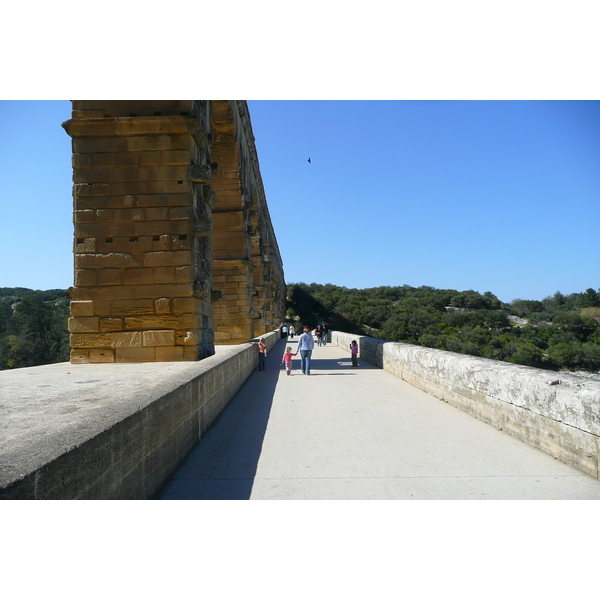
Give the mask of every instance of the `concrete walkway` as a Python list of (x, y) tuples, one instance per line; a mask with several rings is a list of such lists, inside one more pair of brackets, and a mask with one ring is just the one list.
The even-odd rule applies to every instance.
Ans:
[(600, 481), (584, 474), (460, 411), (454, 407), (359, 359), (359, 368), (352, 368), (349, 354), (334, 346), (315, 347), (310, 376), (300, 374), (300, 355), (294, 359), (294, 371), (290, 377), (279, 366), (285, 345), (296, 346), (296, 342), (280, 341), (268, 355), (266, 371), (255, 372), (160, 493), (156, 499), (416, 499), (500, 499), (600, 499)]

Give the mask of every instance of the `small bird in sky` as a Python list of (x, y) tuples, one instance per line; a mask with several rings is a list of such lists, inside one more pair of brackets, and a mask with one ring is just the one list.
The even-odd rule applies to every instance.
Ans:
[(309, 156), (308, 161), (308, 163), (311, 163), (311, 160)]

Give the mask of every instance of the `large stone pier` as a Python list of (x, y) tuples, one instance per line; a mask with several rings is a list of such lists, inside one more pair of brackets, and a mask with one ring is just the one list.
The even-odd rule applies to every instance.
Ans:
[(72, 292), (70, 328), (72, 363), (100, 363), (196, 360), (214, 354), (214, 343), (237, 344), (274, 329), (285, 313), (285, 285), (282, 262), (266, 203), (247, 105), (242, 101), (85, 101), (73, 101), (72, 119), (62, 125), (73, 140), (73, 167), (75, 283)]

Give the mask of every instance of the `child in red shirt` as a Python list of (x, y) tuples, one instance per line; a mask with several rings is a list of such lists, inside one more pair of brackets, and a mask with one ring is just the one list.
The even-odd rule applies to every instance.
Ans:
[(292, 351), (292, 347), (288, 346), (285, 351), (283, 355), (282, 362), (285, 363), (286, 370), (288, 377), (291, 373), (292, 367), (292, 357), (297, 355), (297, 352), (293, 354)]

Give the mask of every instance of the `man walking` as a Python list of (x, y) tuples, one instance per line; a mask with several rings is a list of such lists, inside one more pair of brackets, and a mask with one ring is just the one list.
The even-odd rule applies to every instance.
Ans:
[(301, 355), (301, 372), (310, 375), (310, 362), (312, 351), (314, 347), (314, 340), (310, 332), (309, 326), (304, 326), (304, 332), (300, 335), (297, 348)]

